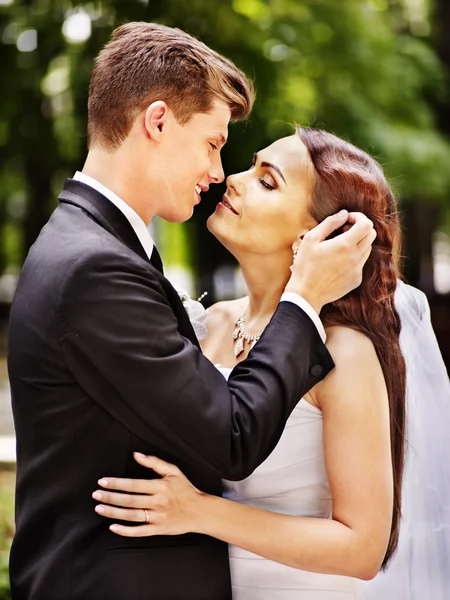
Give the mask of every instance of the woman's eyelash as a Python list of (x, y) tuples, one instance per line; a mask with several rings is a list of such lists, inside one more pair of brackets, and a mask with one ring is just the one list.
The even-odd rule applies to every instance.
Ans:
[(262, 186), (269, 190), (274, 190), (275, 188), (275, 187), (271, 185), (264, 180), (260, 178), (259, 177), (259, 182), (260, 182)]
[(210, 142), (210, 147), (211, 145), (212, 149), (217, 150), (218, 148), (216, 145)]

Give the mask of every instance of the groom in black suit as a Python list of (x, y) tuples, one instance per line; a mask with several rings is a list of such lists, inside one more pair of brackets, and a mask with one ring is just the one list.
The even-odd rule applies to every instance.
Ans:
[(171, 222), (186, 221), (208, 185), (224, 180), (219, 151), (226, 140), (228, 121), (247, 117), (253, 100), (250, 82), (233, 64), (181, 31), (153, 24), (131, 23), (118, 29), (97, 58), (89, 94), (89, 153), (83, 171), (65, 183), (58, 206), (29, 253), (22, 272), (11, 311), (8, 360), (17, 438), (17, 532), (12, 547), (10, 569), (13, 600), (223, 600), (231, 598), (227, 548), (222, 542), (199, 535), (134, 539), (116, 537), (95, 510), (91, 494), (103, 474), (134, 478), (149, 476), (133, 459), (132, 451), (154, 454), (179, 465), (195, 485), (209, 493), (221, 494), (221, 478), (243, 478), (252, 472), (272, 451), (297, 400), (334, 366), (323, 342), (317, 313), (322, 305), (357, 287), (373, 238), (370, 222), (357, 218), (362, 241), (358, 246), (343, 242), (341, 255), (332, 255), (321, 240), (346, 221), (346, 215), (330, 218), (303, 247), (302, 266), (296, 264), (285, 297), (250, 357), (236, 368), (228, 383), (202, 354), (182, 303), (163, 273), (161, 260), (146, 228), (155, 214)]

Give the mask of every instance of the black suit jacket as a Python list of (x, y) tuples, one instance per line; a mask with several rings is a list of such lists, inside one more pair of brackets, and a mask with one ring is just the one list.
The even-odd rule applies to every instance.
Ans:
[(238, 479), (248, 476), (272, 451), (282, 432), (285, 422), (300, 397), (331, 370), (333, 363), (312, 322), (296, 305), (282, 302), (250, 357), (235, 369), (228, 383), (202, 354), (187, 315), (174, 288), (147, 258), (129, 222), (117, 208), (98, 192), (80, 182), (68, 180), (60, 197), (60, 203), (30, 251), (21, 274), (10, 316), (8, 361), (17, 439), (17, 461), (16, 534), (13, 542), (10, 565), (13, 600), (128, 600), (227, 599), (231, 598), (227, 545), (199, 534), (134, 539), (118, 537), (108, 530), (108, 521), (95, 514), (92, 496), (100, 476), (147, 477), (153, 476), (133, 460), (132, 451), (156, 455), (178, 464), (195, 485), (212, 494), (221, 495), (221, 478)]

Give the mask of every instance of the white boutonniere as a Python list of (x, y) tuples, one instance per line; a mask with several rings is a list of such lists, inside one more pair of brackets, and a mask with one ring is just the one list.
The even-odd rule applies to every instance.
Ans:
[(182, 289), (177, 289), (178, 294), (192, 324), (195, 333), (199, 341), (200, 340), (205, 339), (209, 333), (205, 322), (208, 316), (208, 313), (204, 306), (201, 304), (201, 300), (207, 295), (207, 292), (201, 295), (198, 300), (193, 300), (190, 296), (188, 292)]

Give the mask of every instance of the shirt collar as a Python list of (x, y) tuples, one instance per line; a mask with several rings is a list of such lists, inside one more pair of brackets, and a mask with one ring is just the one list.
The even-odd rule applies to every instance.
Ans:
[(96, 190), (109, 200), (122, 212), (129, 222), (133, 229), (149, 259), (150, 259), (153, 251), (154, 243), (147, 227), (139, 215), (123, 200), (105, 186), (93, 178), (81, 172), (77, 171), (74, 176), (73, 179), (81, 182)]

